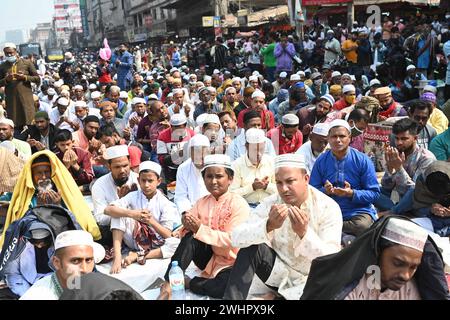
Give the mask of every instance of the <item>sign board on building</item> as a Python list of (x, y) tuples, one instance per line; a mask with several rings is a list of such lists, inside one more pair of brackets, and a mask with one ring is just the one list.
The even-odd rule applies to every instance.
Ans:
[(213, 25), (215, 28), (220, 27), (221, 23), (221, 20), (219, 16), (214, 16), (213, 21)]
[(147, 35), (146, 33), (142, 33), (140, 34), (135, 34), (134, 37), (134, 42), (139, 42), (146, 41), (147, 39)]
[(202, 19), (202, 26), (205, 27), (213, 27), (214, 25), (214, 17), (212, 16), (203, 16)]

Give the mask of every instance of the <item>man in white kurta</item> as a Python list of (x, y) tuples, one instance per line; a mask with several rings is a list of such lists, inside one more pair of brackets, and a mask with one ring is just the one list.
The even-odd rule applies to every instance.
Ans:
[(297, 300), (301, 297), (309, 272), (312, 260), (320, 256), (334, 253), (340, 250), (342, 223), (341, 210), (336, 202), (316, 189), (308, 185), (309, 179), (303, 157), (295, 154), (286, 154), (275, 157), (275, 171), (278, 193), (263, 200), (246, 222), (235, 228), (232, 234), (232, 246), (241, 248), (234, 266), (223, 299), (242, 300), (246, 298), (255, 274), (267, 285), (276, 289), (280, 295), (289, 300)]
[[(110, 163), (110, 165), (115, 164), (111, 168), (111, 172), (97, 180), (92, 187), (92, 197), (94, 208), (94, 216), (99, 226), (110, 226), (111, 217), (105, 214), (104, 209), (112, 202), (119, 199), (119, 194), (126, 194), (126, 189), (128, 189), (128, 193), (134, 186), (138, 187), (138, 175), (130, 169), (128, 149), (126, 145), (122, 146), (115, 146), (111, 147), (106, 150), (106, 157)], [(123, 177), (122, 169), (120, 168), (116, 170), (115, 165), (120, 163), (120, 162), (128, 160), (128, 165), (125, 174), (128, 177)]]
[(205, 186), (201, 173), (204, 161), (204, 156), (206, 155), (210, 145), (209, 139), (205, 136), (201, 134), (197, 134), (189, 140), (189, 149), (190, 157), (178, 167), (176, 178), (176, 187), (175, 191), (174, 202), (181, 214), (191, 209), (197, 200), (209, 194)]

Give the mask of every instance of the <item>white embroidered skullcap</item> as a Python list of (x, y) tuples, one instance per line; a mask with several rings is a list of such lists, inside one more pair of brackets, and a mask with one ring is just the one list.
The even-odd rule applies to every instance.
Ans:
[(208, 123), (212, 123), (220, 125), (220, 120), (217, 114), (206, 114), (206, 117), (204, 118), (203, 125)]
[(153, 76), (149, 75), (148, 76), (147, 75), (145, 79), (146, 81), (153, 80), (154, 80)]
[(83, 90), (83, 86), (79, 85), (75, 85), (74, 88), (74, 90)]
[(179, 126), (187, 123), (187, 119), (185, 115), (181, 114), (175, 114), (170, 117), (170, 124), (173, 126)]
[(4, 49), (9, 48), (16, 49), (16, 45), (13, 43), (9, 42), (4, 44)]
[(203, 79), (205, 81), (211, 81), (212, 79), (212, 77), (207, 75), (205, 75)]
[(129, 153), (127, 145), (116, 145), (118, 146), (113, 146), (106, 149), (106, 153), (105, 158), (107, 160), (111, 160), (116, 158), (125, 157), (129, 156)]
[(125, 91), (121, 91), (119, 95), (120, 98), (123, 99), (124, 99), (129, 97), (127, 92)]
[(301, 80), (301, 78), (299, 74), (292, 74), (290, 77), (290, 81), (297, 81)]
[(350, 84), (346, 85), (344, 85), (342, 91), (344, 94), (348, 92), (352, 92), (350, 91), (356, 92), (355, 86)]
[(408, 65), (406, 69), (407, 71), (412, 70), (417, 68), (415, 66), (411, 64), (412, 65)]
[(13, 129), (15, 125), (14, 122), (10, 119), (4, 118), (0, 118), (0, 124), (5, 124), (11, 126)]
[(56, 95), (56, 93), (55, 89), (51, 88), (50, 87), (47, 91), (47, 94), (50, 95)]
[(178, 89), (173, 89), (172, 91), (173, 95), (180, 94), (178, 93), (184, 94), (184, 90), (181, 88), (176, 88)]
[(251, 129), (246, 130), (245, 134), (246, 138), (246, 142), (249, 143), (256, 144), (265, 142), (266, 140), (264, 131), (261, 129), (253, 128), (249, 128)]
[(220, 71), (218, 69), (214, 69), (213, 72), (213, 74), (220, 74)]
[(57, 88), (62, 87), (60, 86), (64, 85), (64, 81), (61, 79), (55, 82), (54, 83), (54, 87)]
[(258, 77), (254, 75), (253, 75), (249, 77), (249, 82), (252, 81), (258, 81)]
[(301, 78), (301, 76), (305, 76), (306, 75), (304, 71), (301, 70), (296, 73), (296, 74), (300, 76)]
[(192, 137), (189, 141), (189, 147), (210, 147), (210, 142), (208, 137), (202, 134), (196, 134), (196, 135)]
[(158, 163), (151, 161), (143, 161), (139, 166), (139, 173), (145, 170), (149, 170), (155, 173), (159, 176), (161, 175), (162, 168), (161, 167)]
[(209, 86), (207, 88), (210, 92), (215, 93), (217, 93), (217, 91), (215, 87)]
[[(159, 100), (156, 94), (150, 94), (148, 97), (149, 102), (151, 100)], [(144, 98), (144, 102), (145, 104), (145, 100)]]
[(133, 98), (131, 103), (132, 105), (139, 104), (146, 104), (146, 103), (145, 99), (138, 97), (134, 97), (136, 98)]
[(326, 95), (321, 96), (319, 100), (324, 100), (328, 102), (332, 107), (335, 103), (335, 100), (333, 96), (329, 94), (324, 94)]
[(89, 90), (96, 90), (97, 89), (97, 85), (95, 84), (90, 84), (89, 86)]
[(390, 241), (422, 252), (426, 242), (428, 235), (427, 231), (418, 225), (411, 221), (403, 219), (395, 218), (390, 218), (386, 225), (381, 236), (383, 238)]
[(308, 170), (305, 160), (304, 156), (300, 154), (294, 154), (290, 153), (292, 154), (285, 154), (277, 156), (275, 158), (274, 168), (275, 170), (282, 167), (291, 167), (303, 169)]
[(230, 169), (234, 171), (232, 166), (230, 157), (228, 155), (220, 154), (215, 154), (211, 155), (206, 155), (204, 161), (204, 166), (201, 171), (203, 171), (210, 167), (222, 167)]
[(207, 113), (203, 113), (199, 115), (196, 119), (196, 124), (197, 126), (202, 127), (206, 119), (206, 118), (208, 115)]
[(287, 72), (284, 71), (280, 73), (279, 76), (281, 78), (286, 78), (287, 76)]
[(335, 119), (337, 120), (333, 120), (329, 125), (329, 130), (336, 127), (342, 127), (346, 128), (350, 133), (351, 131), (351, 130), (350, 126), (348, 122), (342, 119)]
[(74, 246), (89, 246), (93, 249), (94, 255), (94, 259), (95, 263), (100, 263), (104, 258), (105, 254), (105, 250), (102, 245), (98, 244), (99, 243), (94, 242), (92, 235), (88, 232), (83, 230), (68, 230), (70, 231), (65, 231), (61, 233), (56, 237), (54, 245), (55, 251), (62, 248)]
[(317, 123), (313, 126), (312, 133), (322, 136), (328, 136), (329, 130), (329, 125), (326, 123)]
[(287, 114), (283, 116), (282, 119), (281, 123), (285, 125), (294, 126), (299, 124), (299, 119), (297, 115), (293, 114)]
[(84, 108), (88, 107), (87, 106), (86, 102), (84, 101), (76, 101), (74, 105), (75, 108), (79, 107)]
[(167, 96), (168, 98), (173, 97), (173, 93), (171, 91)]
[(377, 79), (372, 79), (369, 83), (369, 87), (371, 87), (375, 85), (381, 85), (381, 82)]
[(331, 77), (332, 75), (332, 79), (334, 77), (341, 76), (341, 73), (338, 71), (333, 71)]
[(256, 77), (260, 76), (260, 75), (259, 71), (255, 70), (256, 71), (253, 71), (252, 75), (254, 76), (258, 76)]
[(172, 73), (178, 71), (179, 71), (179, 69), (175, 67), (174, 66), (171, 70), (170, 68), (170, 73)]
[(252, 99), (257, 98), (261, 98), (265, 99), (266, 98), (264, 93), (260, 90), (255, 90), (252, 95), (251, 97)]
[(91, 97), (92, 99), (96, 99), (101, 97), (101, 93), (98, 91), (94, 91), (93, 93), (92, 91)]
[(228, 92), (228, 91), (233, 90), (237, 90), (232, 86), (231, 86), (226, 89), (225, 90), (224, 94), (225, 93), (226, 96)]
[(241, 78), (239, 77), (235, 77), (233, 78), (232, 79), (232, 83), (235, 82), (241, 82)]
[(67, 106), (69, 106), (69, 100), (66, 98), (63, 97), (57, 100), (58, 105)]

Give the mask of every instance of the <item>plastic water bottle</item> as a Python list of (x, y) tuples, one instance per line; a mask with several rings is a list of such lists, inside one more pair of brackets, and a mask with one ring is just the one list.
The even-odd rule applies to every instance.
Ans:
[(184, 273), (182, 269), (178, 266), (178, 261), (173, 261), (171, 264), (171, 269), (169, 273), (169, 280), (171, 288), (172, 296), (172, 300), (185, 300), (186, 298), (185, 292)]

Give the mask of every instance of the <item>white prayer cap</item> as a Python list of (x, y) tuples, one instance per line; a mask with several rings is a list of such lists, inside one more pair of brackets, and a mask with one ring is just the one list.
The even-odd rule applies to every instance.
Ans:
[(63, 98), (59, 98), (57, 101), (57, 102), (58, 105), (67, 106), (65, 107), (69, 106), (69, 100), (67, 98), (61, 97)]
[(346, 77), (351, 78), (351, 77), (349, 73), (344, 73), (343, 75), (342, 73), (342, 77)]
[(184, 94), (184, 90), (181, 88), (176, 88), (178, 89), (173, 89), (172, 91), (173, 95), (181, 93), (182, 94)]
[(47, 90), (47, 94), (50, 95), (56, 95), (56, 91), (52, 88), (50, 88)]
[(206, 119), (206, 117), (209, 115), (206, 113), (202, 113), (204, 114), (200, 114), (196, 119), (196, 121), (195, 121), (197, 126), (202, 127)]
[(324, 100), (328, 102), (332, 107), (335, 103), (335, 100), (333, 96), (329, 94), (324, 94), (326, 95), (321, 96), (319, 100), (320, 102), (320, 100)]
[(89, 86), (89, 90), (96, 90), (97, 89), (97, 85), (95, 84), (90, 84)]
[(6, 140), (0, 143), (0, 145), (1, 148), (4, 148), (8, 150), (13, 153), (16, 151), (16, 147), (15, 146), (12, 142), (13, 141)]
[(301, 80), (301, 78), (299, 74), (292, 74), (290, 77), (290, 81), (297, 81)]
[(301, 70), (296, 73), (296, 74), (300, 76), (301, 77), (302, 76), (306, 76), (305, 72)]
[(205, 75), (203, 79), (205, 81), (211, 81), (212, 79), (212, 77), (207, 75)]
[(125, 91), (121, 91), (119, 97), (122, 99), (128, 98), (129, 97), (127, 92)]
[(179, 126), (187, 123), (187, 119), (185, 115), (181, 114), (175, 114), (171, 116), (170, 120), (170, 124), (173, 126)]
[(428, 235), (427, 231), (418, 225), (411, 221), (404, 219), (396, 218), (394, 217), (389, 219), (383, 232), (381, 237), (392, 242), (423, 252), (423, 251)]
[(84, 101), (76, 101), (74, 107), (77, 108), (77, 107), (86, 108), (87, 106), (86, 102)]
[(214, 69), (213, 74), (220, 74), (220, 71), (218, 69)]
[(11, 126), (13, 129), (15, 125), (14, 124), (13, 120), (5, 118), (0, 118), (0, 124), (5, 124)]
[(95, 263), (100, 263), (104, 259), (105, 255), (105, 250), (102, 245), (98, 244), (99, 243), (94, 242), (92, 235), (88, 232), (83, 230), (68, 230), (70, 231), (65, 231), (61, 233), (56, 237), (54, 245), (55, 251), (56, 251), (62, 248), (73, 246), (89, 246), (93, 248), (94, 255), (94, 259)]
[(369, 87), (371, 87), (375, 85), (381, 85), (381, 82), (377, 79), (372, 79), (369, 84)]
[(252, 95), (251, 98), (253, 99), (257, 98), (261, 98), (265, 99), (266, 98), (264, 93), (260, 90), (255, 90)]
[(241, 82), (241, 78), (239, 77), (235, 77), (233, 78), (232, 79), (232, 83), (235, 82)]
[(343, 88), (342, 91), (344, 94), (348, 92), (356, 92), (355, 86), (350, 84), (346, 85), (345, 84)]
[(294, 114), (287, 114), (282, 117), (282, 121), (281, 121), (283, 125), (294, 126), (299, 124), (299, 117)]
[(430, 85), (426, 85), (426, 87), (425, 85), (423, 89), (424, 93), (426, 91), (431, 92), (435, 94), (437, 93), (437, 88), (434, 86)]
[(337, 120), (333, 120), (329, 125), (329, 130), (330, 130), (335, 127), (342, 127), (346, 128), (350, 133), (351, 131), (351, 130), (350, 126), (347, 121), (346, 121), (342, 119), (335, 119)]
[(161, 175), (162, 168), (161, 167), (158, 163), (151, 161), (143, 161), (139, 166), (139, 173), (145, 170), (149, 170), (154, 172), (155, 173), (159, 176)]
[(222, 167), (230, 169), (234, 171), (232, 166), (230, 157), (228, 155), (220, 154), (214, 154), (212, 155), (206, 155), (204, 161), (204, 166), (202, 170), (203, 171), (207, 169), (209, 167)]
[(275, 157), (274, 170), (278, 169), (282, 167), (298, 168), (308, 170), (307, 165), (306, 165), (304, 156), (300, 154), (294, 154), (290, 153), (292, 154), (286, 154), (280, 155)]
[(79, 85), (75, 85), (74, 88), (74, 90), (83, 90), (83, 86)]
[(171, 91), (167, 96), (167, 98), (169, 98), (173, 97), (173, 93)]
[(261, 74), (256, 70), (254, 71), (253, 71), (252, 75), (254, 76), (258, 76)]
[(211, 86), (207, 87), (207, 89), (211, 92), (216, 93), (217, 92), (216, 88), (215, 88)]
[(65, 54), (65, 58), (68, 59), (72, 59), (73, 57), (72, 53), (70, 52), (66, 52)]
[(322, 136), (328, 136), (329, 130), (329, 125), (326, 123), (316, 123), (313, 127), (312, 133)]
[(286, 78), (287, 77), (287, 73), (284, 71), (280, 73), (279, 76), (281, 78)]
[(172, 73), (178, 71), (179, 71), (179, 69), (175, 67), (174, 66), (171, 70), (170, 68), (170, 73)]
[(4, 49), (9, 48), (16, 49), (16, 45), (14, 43), (8, 42), (10, 43), (5, 43), (4, 45)]
[(106, 153), (105, 158), (107, 160), (111, 160), (116, 158), (125, 157), (129, 156), (129, 153), (127, 145), (116, 145), (118, 146), (113, 146), (106, 149)]
[(338, 71), (333, 71), (331, 77), (332, 75), (332, 79), (334, 77), (341, 76), (341, 73)]
[(202, 134), (196, 134), (196, 135), (192, 137), (189, 141), (189, 147), (210, 147), (210, 142), (208, 137)]
[(407, 71), (412, 70), (417, 68), (413, 65), (408, 65), (406, 69)]
[(149, 75), (150, 76), (146, 76), (146, 81), (153, 80), (154, 80), (153, 76)]
[(139, 104), (146, 104), (145, 99), (138, 97), (134, 97), (136, 98), (133, 98), (131, 103), (132, 105)]
[(253, 75), (249, 77), (249, 82), (252, 81), (258, 81), (258, 77), (254, 75)]
[(327, 34), (334, 34), (334, 31), (330, 29), (330, 30), (327, 31)]
[(236, 90), (233, 86), (229, 86), (231, 87), (226, 88), (224, 93), (225, 93), (226, 96), (228, 93), (228, 91), (232, 90)]
[[(148, 96), (148, 100), (150, 101), (151, 100), (159, 100), (156, 94), (152, 94)], [(144, 102), (145, 104), (145, 99)]]
[(57, 88), (61, 87), (64, 83), (65, 82), (61, 79), (59, 80), (54, 83), (54, 87)]
[(203, 124), (212, 123), (221, 125), (220, 120), (217, 114), (207, 114), (204, 120)]
[(197, 75), (195, 74), (189, 74), (189, 78), (193, 78), (197, 79)]
[(256, 144), (266, 142), (264, 130), (255, 128), (251, 128), (245, 131), (246, 138), (246, 142), (249, 143)]
[(93, 93), (92, 91), (91, 97), (92, 99), (96, 99), (101, 97), (101, 93), (98, 91), (94, 91)]

